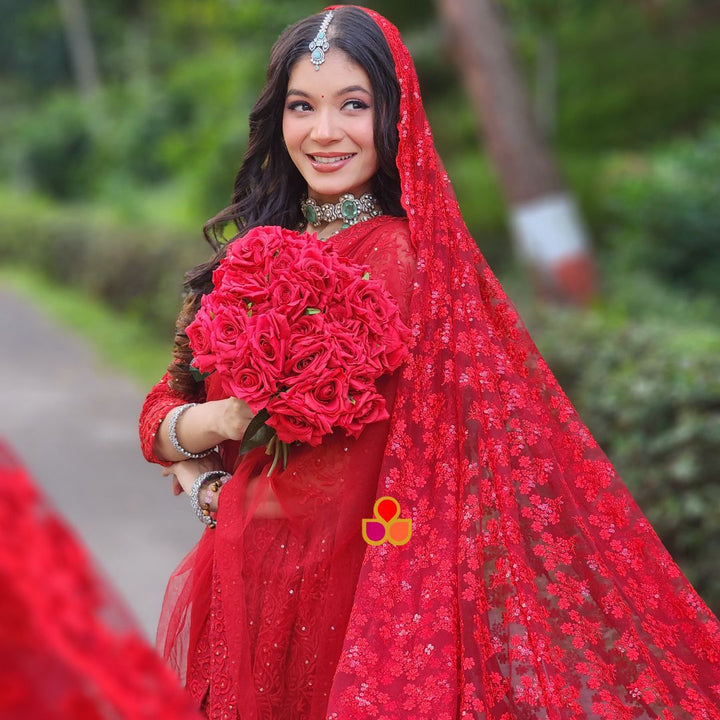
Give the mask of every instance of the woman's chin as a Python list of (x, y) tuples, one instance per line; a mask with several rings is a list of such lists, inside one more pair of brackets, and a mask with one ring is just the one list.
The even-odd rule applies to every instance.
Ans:
[(341, 195), (349, 193), (357, 197), (371, 191), (371, 187), (370, 183), (359, 185), (352, 183), (329, 183), (327, 184), (314, 184), (308, 186), (308, 194), (319, 203), (324, 203), (337, 202)]

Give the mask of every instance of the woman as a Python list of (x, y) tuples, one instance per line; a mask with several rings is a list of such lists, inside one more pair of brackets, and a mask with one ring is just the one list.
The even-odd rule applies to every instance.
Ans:
[[(465, 228), (448, 179), (434, 148), (411, 59), (395, 27), (372, 11), (346, 6), (305, 19), (286, 31), (273, 48), (266, 86), (252, 113), (249, 149), (236, 181), (233, 204), (209, 223), (210, 230), (232, 220), (241, 234), (259, 224), (304, 227), (300, 206), (305, 193), (320, 204), (372, 189), (382, 212), (339, 232), (340, 220), (318, 224), (319, 234), (354, 261), (368, 264), (396, 299), (414, 335), (405, 366), (382, 384), (391, 419), (370, 425), (355, 442), (336, 434), (317, 448), (293, 448), (286, 470), (267, 479), (262, 449), (237, 460), (237, 446), (252, 416), (241, 401), (220, 396), (212, 375), (201, 386), (189, 383), (183, 333), (218, 259), (189, 277), (191, 294), (179, 322), (175, 365), (148, 397), (140, 430), (148, 459), (165, 462), (186, 491), (202, 470), (221, 466), (234, 477), (210, 497), (218, 521), (171, 580), (159, 639), (209, 717), (288, 718), (720, 718), (720, 627), (675, 566), (553, 378)], [(412, 538), (404, 545), (367, 547), (361, 537), (361, 518), (371, 517), (374, 499), (391, 495), (412, 522)], [(219, 443), (219, 455), (188, 461), (169, 438), (172, 430), (186, 452), (201, 453)], [(175, 408), (191, 400), (200, 401), (177, 416)]]

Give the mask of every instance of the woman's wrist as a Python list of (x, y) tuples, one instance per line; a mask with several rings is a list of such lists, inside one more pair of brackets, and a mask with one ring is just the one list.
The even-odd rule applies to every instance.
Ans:
[(213, 407), (208, 409), (208, 426), (217, 437), (230, 440), (241, 440), (253, 417), (252, 413), (245, 402), (235, 397), (231, 397), (209, 403)]
[[(204, 456), (226, 438), (221, 435), (214, 430), (215, 424), (214, 419), (216, 402), (206, 402), (195, 404), (184, 404), (170, 410), (163, 420), (156, 435), (154, 448), (156, 457), (173, 462)], [(180, 448), (173, 442), (173, 429), (175, 439)]]
[(191, 505), (197, 516), (207, 527), (214, 528), (216, 524), (215, 514), (217, 510), (217, 498), (222, 487), (227, 480), (231, 478), (230, 474), (222, 470), (210, 470), (199, 475), (195, 480), (189, 494)]
[(213, 446), (199, 451), (192, 451), (187, 449), (180, 441), (178, 435), (178, 423), (182, 415), (192, 408), (197, 407), (197, 403), (187, 403), (176, 408), (171, 412), (168, 427), (168, 438), (176, 451), (182, 456), (188, 459), (198, 459), (207, 456), (217, 448)]

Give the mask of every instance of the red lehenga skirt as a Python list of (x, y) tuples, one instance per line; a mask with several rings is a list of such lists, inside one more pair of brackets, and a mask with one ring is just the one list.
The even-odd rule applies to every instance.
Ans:
[[(268, 478), (269, 460), (261, 447), (242, 457), (220, 495), (217, 529), (206, 530), (198, 545), (175, 572), (169, 583), (158, 633), (159, 646), (187, 683), (188, 689), (209, 718), (251, 718), (299, 720), (324, 717), (354, 598), (359, 572), (367, 546), (359, 531), (363, 517), (371, 517), (377, 490), (377, 480), (387, 437), (387, 422), (370, 425), (356, 441), (337, 431), (318, 448), (292, 446), (287, 469)], [(378, 385), (392, 408), (396, 376), (383, 379)], [(222, 448), (226, 464), (232, 467), (238, 444), (228, 443)]]

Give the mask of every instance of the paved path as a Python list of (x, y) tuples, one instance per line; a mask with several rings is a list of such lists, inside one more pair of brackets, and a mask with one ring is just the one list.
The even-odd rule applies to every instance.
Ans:
[(81, 536), (95, 558), (130, 605), (149, 637), (153, 637), (165, 584), (170, 572), (198, 538), (201, 528), (184, 496), (173, 497), (168, 480), (160, 475), (160, 469), (145, 462), (140, 453), (137, 435), (137, 417), (146, 391), (104, 365), (85, 341), (69, 330), (59, 328), (26, 301), (0, 285), (0, 436), (10, 441), (34, 477)]

